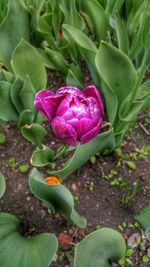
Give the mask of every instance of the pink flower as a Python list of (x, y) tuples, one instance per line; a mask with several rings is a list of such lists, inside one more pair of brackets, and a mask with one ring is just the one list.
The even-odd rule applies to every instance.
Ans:
[(93, 138), (98, 134), (99, 134), (103, 119), (104, 111), (102, 99), (98, 90), (94, 85), (90, 85), (82, 90), (82, 91), (77, 88), (73, 86), (68, 86), (62, 87), (55, 93), (48, 90), (42, 90), (38, 92), (35, 96), (35, 100), (34, 102), (35, 106), (43, 115), (47, 117), (50, 122), (52, 128), (55, 135), (64, 142), (72, 146), (76, 145), (78, 140), (82, 144), (83, 144), (89, 141)]

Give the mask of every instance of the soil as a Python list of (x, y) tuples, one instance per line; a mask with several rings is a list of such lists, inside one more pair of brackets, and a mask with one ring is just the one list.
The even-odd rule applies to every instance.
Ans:
[[(10, 213), (17, 216), (24, 223), (24, 227), (22, 231), (25, 235), (29, 234), (34, 235), (45, 232), (55, 233), (58, 238), (62, 232), (72, 237), (74, 243), (80, 241), (85, 235), (99, 227), (110, 227), (122, 232), (127, 240), (133, 233), (138, 232), (142, 235), (143, 233), (141, 228), (134, 228), (133, 225), (135, 223), (134, 216), (144, 207), (150, 203), (150, 164), (149, 157), (144, 157), (140, 153), (142, 146), (150, 144), (150, 126), (145, 119), (146, 114), (141, 114), (142, 118), (137, 122), (133, 129), (126, 138), (123, 143), (121, 149), (123, 153), (123, 159), (119, 156), (119, 152), (116, 151), (109, 155), (103, 157), (99, 155), (94, 157), (76, 172), (66, 179), (64, 183), (72, 193), (75, 199), (75, 206), (78, 212), (87, 218), (88, 225), (84, 232), (72, 225), (62, 216), (58, 214), (54, 215), (50, 214), (46, 206), (33, 196), (28, 185), (28, 175), (32, 168), (30, 161), (34, 146), (24, 139), (21, 135), (15, 122), (11, 122), (1, 126), (0, 131), (6, 134), (6, 143), (0, 146), (0, 162), (1, 172), (5, 175), (7, 184), (6, 193), (0, 201), (0, 211)], [(66, 251), (62, 246), (58, 253), (58, 258), (50, 265), (57, 267), (72, 266), (72, 247)], [(144, 263), (141, 257), (147, 253), (146, 247), (150, 247), (150, 242), (147, 241), (145, 251), (141, 253), (140, 247), (135, 248), (131, 259), (134, 267), (149, 267), (150, 263)], [(48, 135), (43, 142), (55, 150), (59, 147), (60, 143), (53, 134), (47, 122), (45, 123), (48, 133)], [(23, 173), (17, 168), (22, 163), (26, 163), (30, 166), (28, 172)], [(129, 202), (128, 197), (128, 189), (130, 192), (130, 197), (134, 189), (134, 182), (138, 182), (138, 188), (135, 194)], [(131, 169), (125, 161), (131, 161), (135, 163), (135, 168)], [(16, 162), (15, 166), (10, 166), (10, 158), (15, 157)], [(46, 170), (42, 168), (40, 171), (45, 176), (47, 175)], [(122, 231), (121, 227), (122, 223), (127, 223)], [(113, 266), (120, 266), (116, 263), (113, 263)], [(123, 186), (124, 182), (128, 187)], [(126, 263), (126, 267), (131, 265)], [(121, 177), (118, 182), (118, 177)]]

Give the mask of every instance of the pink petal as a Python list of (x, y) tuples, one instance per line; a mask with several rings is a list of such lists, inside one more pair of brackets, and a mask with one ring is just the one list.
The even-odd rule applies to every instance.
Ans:
[(66, 96), (66, 94), (69, 94), (73, 96), (77, 96), (81, 98), (85, 98), (86, 97), (84, 93), (82, 92), (84, 91), (82, 91), (76, 87), (72, 86), (65, 86), (60, 88), (59, 88), (56, 93), (57, 94), (62, 94)]
[(75, 130), (77, 134), (77, 138), (79, 141), (82, 136), (93, 128), (93, 123), (91, 119), (87, 118), (82, 118), (81, 120), (75, 119), (68, 120), (67, 123), (71, 125)]
[(88, 142), (92, 139), (97, 135), (99, 134), (102, 123), (102, 118), (101, 118), (98, 123), (97, 126), (95, 126), (92, 130), (88, 132), (84, 135), (82, 136), (80, 142), (81, 140), (81, 144), (87, 143)]
[(102, 114), (103, 117), (104, 114), (104, 110), (103, 103), (101, 95), (99, 91), (95, 86), (96, 85), (89, 85), (89, 86), (83, 89), (83, 91), (87, 96), (96, 98), (98, 100)]
[(72, 146), (76, 146), (77, 140), (77, 136), (76, 132), (72, 126), (65, 122), (62, 118), (57, 116), (57, 117), (54, 118), (51, 122), (51, 124), (54, 134), (65, 143), (66, 143)]
[(63, 97), (60, 93), (60, 95), (56, 95), (54, 92), (47, 90), (40, 90), (35, 96), (34, 104), (37, 109), (45, 116), (50, 120), (55, 116), (59, 103), (62, 101)]

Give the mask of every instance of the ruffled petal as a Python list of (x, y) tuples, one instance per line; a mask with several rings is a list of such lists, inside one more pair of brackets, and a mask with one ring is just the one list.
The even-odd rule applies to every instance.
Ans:
[(66, 143), (72, 146), (76, 146), (77, 140), (77, 136), (76, 132), (72, 126), (65, 122), (62, 118), (57, 116), (57, 117), (54, 118), (51, 122), (51, 124), (54, 134), (65, 143)]
[(99, 103), (100, 108), (102, 113), (102, 117), (104, 114), (104, 108), (102, 99), (101, 95), (99, 91), (95, 86), (96, 85), (89, 85), (89, 86), (83, 89), (83, 93), (84, 92), (86, 96), (91, 97), (93, 97), (97, 99)]
[(61, 95), (57, 95), (53, 92), (48, 90), (40, 90), (37, 94), (36, 92), (34, 103), (35, 107), (45, 116), (50, 120), (54, 117), (57, 111), (57, 109), (60, 103), (64, 97), (60, 94)]
[(62, 94), (66, 96), (66, 94), (71, 94), (69, 95), (76, 96), (81, 98), (85, 98), (86, 97), (83, 91), (82, 91), (76, 87), (72, 86), (65, 86), (60, 88), (59, 88), (56, 93), (57, 94)]
[(99, 134), (102, 123), (102, 119), (100, 119), (97, 125), (91, 130), (84, 135), (82, 136), (80, 140), (81, 144), (87, 143), (88, 142), (92, 139), (97, 135)]
[(80, 119), (82, 120), (74, 119), (68, 120), (67, 123), (71, 125), (75, 130), (77, 134), (77, 138), (79, 141), (82, 136), (93, 128), (93, 123), (91, 119), (85, 118)]

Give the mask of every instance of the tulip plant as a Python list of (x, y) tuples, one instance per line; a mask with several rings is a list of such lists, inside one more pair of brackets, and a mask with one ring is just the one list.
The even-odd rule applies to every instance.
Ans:
[[(89, 160), (91, 156), (98, 152), (102, 155), (110, 153), (121, 145), (125, 136), (133, 126), (136, 121), (139, 112), (150, 107), (150, 79), (144, 80), (150, 65), (150, 3), (146, 0), (91, 0), (57, 0), (0, 0), (0, 122), (16, 121), (23, 136), (36, 146), (30, 162), (36, 167), (48, 166), (50, 175), (45, 178), (34, 168), (29, 175), (29, 185), (32, 192), (35, 196), (46, 203), (53, 213), (57, 212), (61, 213), (71, 222), (82, 228), (86, 227), (86, 219), (78, 214), (74, 206), (73, 198), (70, 192), (62, 183), (63, 179), (68, 176)], [(52, 261), (58, 246), (57, 238), (52, 234), (47, 233), (28, 238), (22, 237), (19, 233), (20, 222), (15, 216), (5, 213), (0, 213), (0, 266), (11, 267), (21, 266), (36, 267), (48, 267)], [(120, 234), (111, 229), (104, 228), (89, 235), (75, 247), (74, 267), (95, 267), (92, 262), (103, 267), (110, 266), (111, 259), (124, 257), (126, 247), (124, 240)], [(43, 119), (42, 115), (48, 119), (54, 133), (63, 144), (56, 153), (48, 146), (43, 145), (43, 139), (47, 133), (42, 124)], [(47, 69), (58, 71), (67, 85), (60, 87), (55, 93), (47, 88)], [(61, 155), (65, 155), (71, 151), (75, 151), (73, 155), (62, 169), (54, 170), (54, 163)], [(81, 66), (83, 62), (89, 70), (92, 82), (86, 88)], [(4, 176), (0, 172), (0, 198), (4, 194), (6, 187)], [(147, 230), (149, 226), (146, 220), (144, 212), (136, 218)], [(149, 215), (149, 208), (145, 213)], [(40, 249), (42, 255), (38, 256)]]

